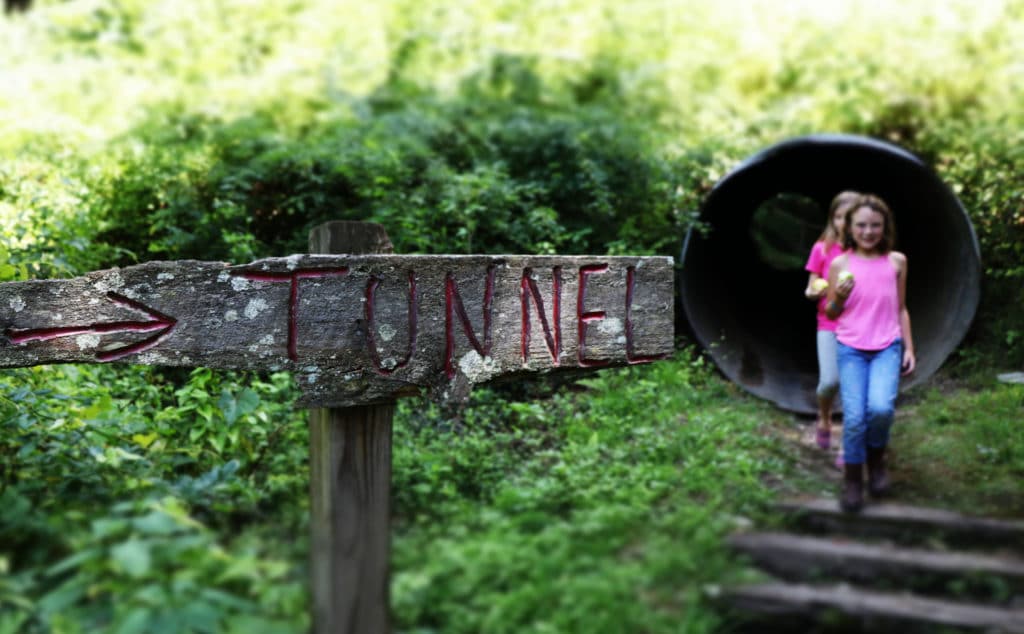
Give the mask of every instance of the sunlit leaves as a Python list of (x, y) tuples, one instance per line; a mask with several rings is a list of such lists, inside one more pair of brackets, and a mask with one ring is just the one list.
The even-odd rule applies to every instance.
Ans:
[[(7, 371), (1, 377), (5, 397), (0, 400), (1, 505), (8, 511), (0, 515), (0, 559), (14, 563), (17, 574), (9, 585), (0, 584), (0, 613), (19, 615), (19, 623), (32, 623), (26, 631), (104, 631), (177, 632), (186, 620), (197, 631), (226, 632), (234, 618), (255, 613), (253, 597), (259, 594), (265, 621), (280, 630), (282, 613), (300, 624), (305, 618), (304, 582), (272, 544), (292, 544), (291, 529), (281, 526), (283, 537), (266, 542), (257, 536), (265, 529), (220, 532), (233, 520), (260, 512), (260, 506), (273, 500), (280, 508), (299, 508), (308, 486), (301, 468), (307, 456), (303, 435), (293, 439), (290, 430), (292, 387), (288, 376), (253, 377), (242, 385), (206, 370), (177, 385), (151, 367), (128, 373), (127, 366), (60, 366)], [(187, 439), (195, 425), (224, 443), (202, 442), (191, 448)], [(225, 567), (247, 567), (251, 574), (220, 577)], [(292, 510), (292, 522), (302, 522), (302, 514)], [(218, 435), (229, 427), (236, 435)]]

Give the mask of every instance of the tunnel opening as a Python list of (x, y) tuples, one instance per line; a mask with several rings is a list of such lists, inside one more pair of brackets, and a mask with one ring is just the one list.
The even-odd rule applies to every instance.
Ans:
[(821, 232), (827, 213), (812, 199), (797, 193), (784, 192), (775, 195), (760, 204), (753, 213), (750, 228), (751, 237), (762, 264), (781, 270), (802, 270), (811, 247)]
[(901, 382), (901, 391), (923, 382), (937, 370), (966, 334), (980, 298), (980, 256), (976, 235), (958, 199), (928, 166), (908, 151), (883, 141), (852, 135), (813, 135), (783, 142), (750, 157), (716, 184), (705, 200), (699, 216), (707, 231), (689, 231), (681, 252), (680, 303), (689, 329), (726, 377), (752, 393), (796, 413), (813, 414), (816, 410), (817, 362), (815, 348), (815, 307), (802, 295), (808, 275), (802, 270), (810, 248), (826, 223), (828, 204), (837, 192), (848, 189), (874, 193), (885, 199), (893, 210), (897, 237), (896, 248), (906, 253), (909, 261), (907, 299), (918, 360), (918, 370)]

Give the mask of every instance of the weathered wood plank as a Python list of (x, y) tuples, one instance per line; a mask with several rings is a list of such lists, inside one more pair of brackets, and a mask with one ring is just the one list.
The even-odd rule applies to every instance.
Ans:
[(976, 553), (933, 551), (922, 549), (898, 547), (883, 543), (877, 544), (856, 542), (840, 538), (813, 537), (774, 532), (755, 532), (732, 535), (729, 539), (730, 545), (749, 556), (767, 571), (791, 580), (810, 580), (824, 576), (874, 583), (891, 579), (905, 585), (920, 582), (932, 586), (946, 581), (985, 577), (996, 578), (1013, 593), (1024, 589), (1024, 560), (1013, 557), (984, 555)]
[(315, 408), (310, 410), (311, 490), (311, 565), (314, 632), (321, 634), (372, 632), (389, 633), (389, 594), (391, 440), (394, 403), (343, 408)]
[(902, 543), (918, 542), (931, 537), (942, 537), (947, 543), (966, 546), (976, 545), (991, 548), (1005, 547), (1024, 553), (1024, 522), (1017, 520), (968, 516), (948, 510), (918, 507), (894, 503), (870, 504), (857, 514), (842, 513), (834, 499), (824, 498), (786, 500), (778, 505), (780, 510), (791, 515), (803, 525), (811, 529), (849, 535), (887, 537)]
[(294, 371), (304, 391), (300, 406), (343, 406), (387, 401), (394, 395), (430, 388), (439, 396), (461, 395), (472, 385), (515, 373), (601, 367), (651, 361), (673, 352), (673, 268), (667, 257), (521, 256), (296, 255), (239, 265), (193, 261), (155, 262), (91, 273), (80, 278), (0, 283), (0, 368), (70, 362), (125, 362), (159, 365)]
[(872, 622), (872, 628), (864, 631), (897, 631), (909, 624), (923, 624), (928, 627), (953, 627), (973, 630), (1024, 633), (1024, 610), (926, 598), (907, 593), (892, 594), (866, 590), (845, 584), (829, 586), (812, 586), (801, 584), (767, 583), (731, 588), (725, 591), (723, 598), (736, 608), (749, 612), (792, 618), (814, 617), (828, 610), (836, 610), (854, 618)]

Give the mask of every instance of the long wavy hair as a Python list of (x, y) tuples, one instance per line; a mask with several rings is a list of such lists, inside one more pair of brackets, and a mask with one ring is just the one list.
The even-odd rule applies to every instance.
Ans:
[(888, 253), (893, 249), (896, 241), (895, 225), (892, 212), (884, 200), (874, 194), (863, 194), (853, 202), (852, 206), (848, 209), (845, 216), (843, 244), (845, 249), (853, 249), (856, 245), (852, 237), (852, 217), (855, 211), (863, 207), (867, 207), (883, 216), (883, 235), (877, 246), (878, 250), (883, 254)]
[(851, 190), (844, 190), (835, 195), (830, 204), (825, 228), (817, 239), (817, 242), (823, 243), (823, 254), (827, 255), (833, 244), (845, 245), (845, 231), (840, 231), (835, 228), (833, 220), (836, 212), (841, 209), (845, 210), (844, 213), (848, 212), (851, 205), (862, 197), (862, 193)]

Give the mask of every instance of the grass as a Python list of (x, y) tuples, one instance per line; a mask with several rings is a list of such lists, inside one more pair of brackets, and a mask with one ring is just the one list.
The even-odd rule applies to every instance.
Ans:
[(716, 631), (723, 618), (707, 600), (709, 588), (750, 574), (726, 549), (721, 537), (766, 513), (771, 496), (767, 476), (787, 469), (769, 427), (785, 418), (723, 382), (699, 361), (681, 353), (679, 358), (645, 367), (606, 372), (578, 383), (585, 391), (561, 391), (547, 399), (515, 404), (513, 421), (487, 414), (495, 403), (484, 396), (464, 414), (463, 425), (457, 432), (415, 426), (408, 418), (396, 429), (395, 490), (397, 515), (392, 596), (399, 630), (459, 632), (653, 632)]
[(1024, 494), (1021, 487), (1024, 473), (1024, 385), (1003, 384), (990, 377), (986, 385), (978, 378), (972, 382), (980, 387), (941, 390), (936, 381), (899, 413), (893, 435), (894, 475), (902, 490), (901, 498), (971, 514), (1024, 518)]

